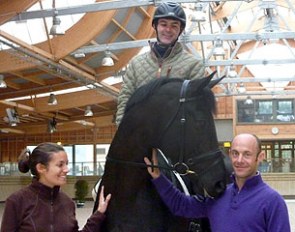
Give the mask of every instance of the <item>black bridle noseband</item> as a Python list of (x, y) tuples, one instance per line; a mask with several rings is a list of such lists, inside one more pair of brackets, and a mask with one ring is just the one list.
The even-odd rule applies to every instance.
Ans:
[(155, 164), (148, 165), (144, 163), (135, 162), (131, 161), (117, 159), (107, 156), (107, 160), (116, 163), (124, 164), (132, 166), (143, 167), (148, 168), (146, 167), (165, 169), (172, 171), (175, 171), (181, 175), (194, 174), (198, 176), (199, 178), (210, 170), (216, 165), (220, 162), (220, 159), (216, 159), (204, 170), (197, 174), (195, 171), (190, 170), (189, 166), (191, 166), (198, 162), (202, 161), (201, 160), (213, 158), (213, 156), (218, 156), (219, 153), (223, 154), (219, 148), (213, 151), (208, 152), (192, 158), (188, 158), (187, 163), (184, 162), (185, 146), (184, 148), (185, 134), (185, 126), (186, 120), (185, 103), (196, 99), (196, 97), (186, 98), (187, 88), (191, 80), (184, 80), (181, 88), (179, 102), (176, 112), (171, 119), (164, 128), (161, 134), (162, 135), (158, 138), (163, 138), (170, 126), (176, 118), (179, 112), (181, 113), (180, 123), (181, 127), (181, 135), (180, 137), (181, 141), (181, 145), (179, 158), (178, 162), (173, 165), (164, 166), (160, 165), (153, 165)]

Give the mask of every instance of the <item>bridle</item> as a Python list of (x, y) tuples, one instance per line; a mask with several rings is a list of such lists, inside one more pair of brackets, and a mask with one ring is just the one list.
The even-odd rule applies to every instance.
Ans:
[[(174, 115), (167, 124), (164, 128), (163, 132), (162, 132), (159, 140), (161, 141), (161, 137), (162, 139), (173, 122), (180, 111), (181, 116), (180, 121), (181, 128), (180, 131), (181, 134), (180, 139), (180, 153), (179, 157), (178, 162), (173, 165), (173, 170), (177, 172), (181, 175), (194, 174), (198, 176), (199, 177), (201, 176), (214, 166), (218, 164), (219, 160), (220, 159), (215, 159), (215, 161), (208, 167), (203, 171), (201, 173), (197, 173), (194, 171), (190, 170), (189, 166), (190, 166), (198, 161), (200, 162), (203, 159), (208, 159), (213, 157), (211, 156), (215, 156), (219, 153), (222, 153), (220, 149), (218, 149), (196, 156), (191, 156), (195, 158), (192, 158), (188, 159), (188, 164), (184, 162), (185, 146), (184, 147), (185, 135), (185, 128), (186, 118), (185, 103), (196, 100), (197, 96), (189, 98), (186, 97), (187, 89), (190, 82), (190, 80), (184, 80), (184, 81), (181, 88), (180, 93), (179, 103), (176, 111)], [(199, 114), (202, 114), (201, 110)]]
[(189, 158), (185, 164), (184, 160), (185, 148), (184, 144), (185, 138), (185, 126), (186, 120), (185, 103), (191, 101), (196, 100), (197, 97), (186, 98), (187, 88), (191, 80), (184, 80), (181, 88), (179, 102), (177, 109), (175, 113), (171, 119), (167, 123), (159, 137), (160, 145), (161, 143), (161, 138), (163, 138), (169, 128), (176, 118), (179, 112), (181, 113), (180, 123), (181, 127), (181, 137), (180, 135), (181, 143), (180, 153), (179, 157), (178, 162), (173, 165), (164, 166), (160, 165), (153, 165), (155, 164), (148, 165), (144, 163), (123, 160), (112, 158), (107, 156), (107, 160), (116, 163), (126, 164), (127, 165), (148, 168), (146, 167), (165, 169), (172, 171), (175, 171), (181, 175), (194, 174), (199, 177), (199, 178), (210, 170), (214, 168), (220, 161), (220, 159), (216, 159), (205, 169), (198, 173), (194, 171), (190, 170), (189, 166), (191, 166), (196, 163), (200, 162), (201, 160), (213, 158), (213, 156), (217, 156), (222, 157), (222, 155), (220, 156), (217, 154), (223, 154), (221, 150), (219, 149), (214, 150), (197, 156), (191, 156), (194, 158)]

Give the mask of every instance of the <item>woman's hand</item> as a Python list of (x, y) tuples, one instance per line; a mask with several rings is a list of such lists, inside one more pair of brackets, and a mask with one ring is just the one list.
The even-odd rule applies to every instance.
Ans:
[[(157, 154), (157, 150), (155, 149), (153, 149), (152, 154), (152, 160), (153, 164), (151, 162), (147, 157), (144, 157), (144, 160), (147, 165), (154, 165), (157, 166), (158, 164)], [(152, 177), (154, 179), (158, 178), (160, 176), (160, 172), (159, 168), (151, 167), (149, 166), (147, 169), (149, 173)]]
[(97, 210), (101, 213), (105, 213), (108, 206), (109, 202), (111, 198), (111, 194), (108, 194), (105, 199), (104, 194), (104, 186), (102, 186), (100, 193), (99, 199), (99, 203), (98, 208)]

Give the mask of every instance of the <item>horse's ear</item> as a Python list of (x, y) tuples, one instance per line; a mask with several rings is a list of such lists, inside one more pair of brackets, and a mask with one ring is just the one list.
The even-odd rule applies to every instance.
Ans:
[(216, 79), (216, 80), (211, 81), (211, 80), (216, 73), (218, 71), (216, 71), (212, 72), (209, 76), (199, 79), (195, 79), (193, 80), (197, 85), (197, 89), (202, 89), (207, 88), (205, 87), (211, 88), (216, 85), (219, 81), (224, 78), (224, 77)]
[(208, 85), (211, 89), (210, 83), (212, 82), (210, 82), (212, 78), (213, 78), (217, 71), (212, 72), (210, 75), (209, 75), (204, 78), (200, 79), (201, 81), (199, 83), (199, 87), (200, 89), (203, 88), (207, 87)]
[(213, 78), (217, 71), (212, 72), (209, 76), (205, 77), (208, 78), (211, 80)]
[[(225, 75), (221, 77), (211, 81), (210, 82), (208, 85), (209, 88), (212, 88), (220, 82), (225, 76)], [(215, 70), (214, 74), (216, 72)], [(212, 75), (211, 73), (210, 77)], [(212, 77), (211, 78), (212, 80)]]

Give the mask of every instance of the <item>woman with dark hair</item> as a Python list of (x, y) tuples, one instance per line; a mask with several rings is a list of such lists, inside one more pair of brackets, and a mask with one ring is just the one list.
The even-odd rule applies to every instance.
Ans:
[[(75, 217), (75, 205), (71, 198), (61, 191), (60, 187), (66, 184), (66, 176), (68, 172), (68, 160), (67, 155), (63, 147), (54, 143), (41, 143), (31, 152), (25, 148), (19, 157), (19, 170), (24, 173), (30, 171), (33, 176), (32, 184), (14, 193), (7, 198), (5, 202), (5, 207), (1, 225), (1, 232), (18, 232), (22, 231), (29, 232), (47, 232), (51, 231), (60, 232), (74, 232), (79, 231), (78, 223)], [(111, 197), (109, 193), (105, 198), (103, 186), (100, 195), (99, 205), (97, 211), (88, 219), (86, 224), (81, 231), (86, 232), (99, 231), (105, 216), (104, 214), (106, 210)]]

